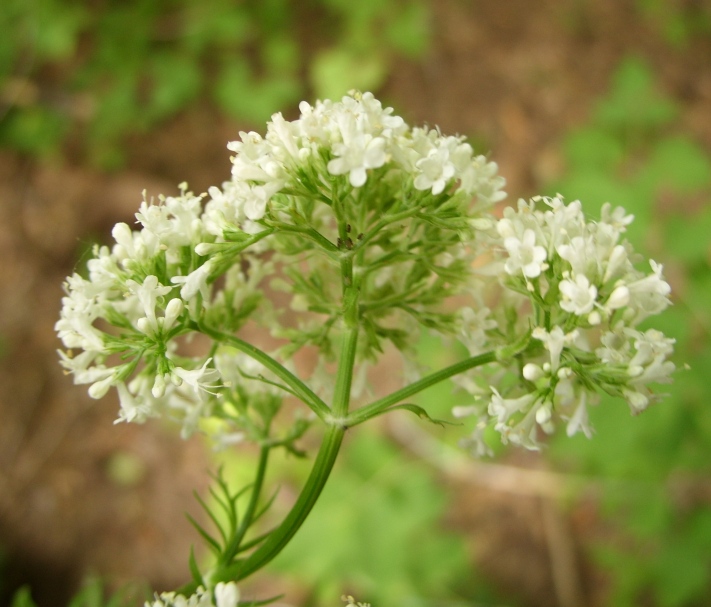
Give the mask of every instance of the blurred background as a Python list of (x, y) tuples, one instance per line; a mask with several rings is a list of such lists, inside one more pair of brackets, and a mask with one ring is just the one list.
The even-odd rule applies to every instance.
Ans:
[[(633, 420), (623, 402), (605, 402), (593, 412), (595, 439), (554, 437), (539, 455), (501, 449), (495, 459), (476, 463), (455, 448), (461, 430), (432, 428), (394, 414), (377, 430), (354, 430), (318, 509), (291, 546), (243, 592), (260, 598), (286, 593), (281, 605), (334, 606), (345, 591), (378, 607), (520, 606), (525, 607), (702, 607), (711, 602), (711, 414), (708, 397), (711, 356), (711, 2), (704, 0), (203, 0), (4, 0), (0, 4), (0, 513), (0, 605), (9, 605), (14, 589), (28, 582), (39, 606), (63, 606), (85, 581), (99, 575), (110, 589), (132, 581), (134, 597), (144, 588), (171, 589), (187, 580), (187, 554), (196, 537), (183, 512), (199, 516), (192, 490), (203, 492), (218, 461), (197, 438), (183, 443), (169, 426), (112, 426), (117, 406), (110, 396), (96, 403), (60, 372), (54, 330), (65, 276), (81, 263), (94, 242), (107, 242), (114, 222), (132, 222), (144, 189), (151, 195), (175, 193), (184, 180), (198, 193), (229, 178), (229, 155), (224, 145), (242, 130), (264, 131), (264, 123), (275, 110), (295, 119), (299, 100), (339, 96), (352, 88), (371, 90), (412, 124), (438, 125), (444, 133), (468, 135), (478, 152), (490, 153), (508, 181), (509, 202), (538, 193), (580, 199), (592, 217), (608, 199), (637, 216), (629, 235), (638, 250), (664, 264), (675, 305), (653, 324), (677, 339), (678, 375), (667, 399)], [(420, 398), (440, 418), (462, 397), (444, 385)], [(306, 472), (286, 459), (278, 465), (286, 503)], [(229, 474), (239, 477), (254, 457), (248, 452), (220, 456)], [(455, 357), (423, 340), (422, 358), (436, 366)], [(100, 585), (90, 583), (77, 607), (102, 605)]]

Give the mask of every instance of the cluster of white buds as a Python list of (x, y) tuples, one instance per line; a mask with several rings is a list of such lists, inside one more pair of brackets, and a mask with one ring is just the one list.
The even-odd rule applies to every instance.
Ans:
[(239, 604), (240, 594), (239, 590), (234, 582), (219, 582), (214, 589), (214, 602), (213, 599), (213, 592), (200, 587), (191, 595), (187, 597), (181, 594), (173, 592), (161, 593), (154, 601), (145, 603), (145, 607), (235, 607)]
[(517, 209), (508, 208), (491, 233), (488, 252), (494, 254), (493, 269), (507, 293), (499, 315), (500, 323), (516, 326), (519, 334), (529, 330), (533, 342), (541, 345), (539, 356), (528, 353), (515, 373), (517, 381), (508, 384), (505, 394), (502, 387), (490, 386), (490, 398), (481, 400), (487, 405), (457, 411), (490, 418), (504, 439), (531, 448), (538, 448), (540, 432), (551, 433), (557, 418), (565, 421), (568, 436), (580, 432), (591, 435), (586, 406), (597, 403), (601, 392), (623, 397), (634, 413), (638, 413), (660, 397), (651, 390), (651, 384), (669, 382), (675, 365), (669, 359), (675, 341), (654, 330), (640, 331), (637, 327), (641, 321), (669, 306), (670, 286), (662, 279), (662, 266), (651, 260), (651, 271), (644, 272), (635, 266), (636, 258), (629, 243), (622, 238), (626, 227), (634, 219), (621, 208), (612, 210), (609, 204), (604, 205), (600, 221), (587, 221), (578, 201), (565, 205), (560, 197), (537, 198), (528, 202), (520, 201)]

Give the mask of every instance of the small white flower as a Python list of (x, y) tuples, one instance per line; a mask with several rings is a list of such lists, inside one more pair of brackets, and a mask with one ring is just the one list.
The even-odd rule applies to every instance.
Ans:
[(444, 145), (438, 148), (430, 150), (427, 156), (416, 163), (416, 167), (420, 172), (414, 180), (414, 185), (416, 189), (421, 190), (431, 189), (433, 195), (440, 194), (444, 189), (448, 181), (454, 177), (455, 173), (455, 168), (450, 159), (450, 152)]
[(627, 226), (634, 220), (634, 215), (631, 214), (627, 215), (625, 209), (622, 207), (617, 207), (611, 211), (612, 207), (610, 203), (607, 202), (603, 204), (601, 211), (601, 216), (602, 222), (607, 223), (611, 225), (621, 232), (625, 231)]
[(210, 290), (207, 281), (210, 276), (212, 268), (212, 259), (209, 260), (192, 272), (187, 276), (175, 276), (170, 279), (173, 284), (183, 285), (180, 292), (181, 298), (185, 301), (190, 302), (199, 292), (204, 300), (209, 299)]
[(525, 277), (530, 278), (538, 277), (544, 269), (544, 265), (547, 255), (544, 247), (536, 245), (536, 236), (533, 230), (527, 228), (523, 234), (522, 240), (514, 236), (504, 238), (504, 245), (509, 255), (505, 265), (505, 269), (507, 273), (514, 276), (522, 272)]
[(560, 362), (560, 358), (563, 348), (566, 343), (572, 341), (575, 337), (574, 333), (566, 335), (561, 328), (556, 326), (548, 333), (544, 328), (540, 327), (535, 328), (532, 333), (533, 338), (542, 341), (545, 347), (549, 351), (550, 359), (550, 371), (553, 373), (557, 372)]
[(603, 277), (602, 282), (606, 283), (620, 275), (626, 270), (629, 263), (627, 249), (622, 245), (615, 245), (611, 251), (607, 261)]
[(149, 275), (144, 280), (142, 285), (133, 280), (125, 281), (132, 294), (137, 297), (140, 304), (146, 317), (151, 330), (155, 333), (159, 330), (156, 314), (156, 306), (158, 298), (165, 296), (173, 289), (169, 286), (164, 286), (159, 283), (157, 277), (153, 275)]
[(589, 423), (586, 401), (586, 392), (581, 390), (577, 406), (569, 420), (566, 429), (566, 434), (570, 437), (578, 432), (582, 431), (587, 438), (592, 438), (592, 429)]
[(119, 419), (116, 421), (135, 422), (143, 422), (149, 414), (149, 408), (141, 402), (141, 398), (131, 393), (129, 389), (124, 382), (118, 382), (116, 386), (119, 397), (120, 405)]
[(460, 331), (459, 338), (466, 347), (472, 356), (482, 352), (487, 343), (487, 336), (486, 332), (497, 327), (497, 321), (491, 317), (491, 310), (482, 304), (477, 310), (470, 307), (463, 308), (460, 312)]
[(494, 452), (485, 440), (485, 433), (487, 425), (486, 420), (482, 418), (476, 425), (470, 435), (461, 441), (460, 445), (468, 450), (475, 458), (492, 457)]
[(385, 140), (380, 137), (374, 137), (368, 134), (357, 134), (347, 142), (333, 144), (333, 152), (337, 157), (328, 162), (327, 168), (329, 172), (334, 175), (349, 173), (349, 181), (353, 187), (360, 187), (365, 184), (367, 177), (367, 169), (379, 168), (385, 164), (387, 157), (385, 150)]
[(193, 594), (188, 597), (174, 592), (169, 592), (161, 593), (160, 596), (156, 595), (155, 601), (143, 603), (145, 607), (214, 607), (211, 592), (200, 586)]
[(178, 366), (174, 367), (172, 371), (172, 379), (177, 378), (176, 384), (180, 386), (183, 382), (193, 390), (194, 394), (202, 401), (206, 400), (208, 394), (215, 394), (211, 390), (221, 387), (220, 379), (221, 379), (220, 373), (214, 368), (207, 368), (207, 365), (213, 360), (209, 357), (200, 368), (188, 370)]
[(589, 269), (597, 264), (598, 250), (593, 239), (589, 237), (575, 236), (568, 243), (559, 245), (556, 249), (559, 256), (569, 262), (574, 274), (585, 274)]
[(597, 288), (591, 284), (587, 277), (582, 274), (577, 274), (574, 280), (565, 280), (561, 281), (559, 288), (563, 297), (560, 303), (561, 308), (566, 311), (581, 316), (585, 315), (592, 311), (597, 297)]
[(535, 394), (528, 393), (516, 398), (507, 399), (503, 398), (497, 390), (492, 385), (491, 390), (493, 394), (489, 403), (488, 412), (492, 417), (496, 417), (499, 424), (504, 424), (513, 414), (523, 411), (532, 405), (537, 398)]
[(239, 590), (236, 584), (232, 582), (225, 583), (220, 581), (215, 588), (216, 607), (237, 607), (239, 602), (240, 594)]

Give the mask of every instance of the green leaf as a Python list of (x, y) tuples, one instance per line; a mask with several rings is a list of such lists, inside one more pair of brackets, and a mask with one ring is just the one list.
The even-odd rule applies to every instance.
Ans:
[(220, 545), (215, 538), (210, 535), (190, 514), (185, 514), (191, 524), (201, 536), (211, 550), (217, 555), (221, 555), (221, 549)]
[(248, 7), (245, 3), (221, 2), (186, 2), (182, 8), (182, 18), (185, 35), (183, 40), (184, 48), (195, 53), (201, 53), (209, 47), (215, 47), (233, 52), (240, 45), (246, 42), (255, 29)]
[(580, 129), (567, 136), (564, 145), (565, 155), (571, 170), (575, 171), (595, 169), (608, 172), (616, 170), (626, 154), (623, 146), (617, 137), (595, 126), (591, 125)]
[(657, 190), (671, 190), (676, 193), (687, 194), (706, 188), (711, 184), (711, 161), (708, 155), (701, 147), (688, 137), (680, 136), (663, 139), (653, 147), (650, 158), (640, 173), (639, 178), (649, 183), (651, 187)]
[(623, 132), (635, 131), (643, 132), (655, 129), (669, 123), (678, 114), (674, 104), (662, 97), (656, 88), (652, 69), (642, 59), (635, 57), (628, 57), (621, 64), (613, 76), (612, 88), (609, 95), (599, 104), (595, 116), (598, 123), (604, 127)]
[(299, 47), (294, 40), (284, 35), (272, 35), (263, 44), (262, 52), (267, 70), (275, 79), (278, 75), (283, 75), (292, 76), (296, 74), (300, 61)]
[(49, 0), (32, 4), (39, 9), (35, 11), (36, 19), (34, 23), (34, 51), (37, 55), (38, 59), (56, 61), (68, 59), (75, 51), (81, 29), (89, 19), (89, 14), (86, 8), (75, 3), (71, 4), (64, 2), (55, 3)]
[(280, 77), (266, 78), (259, 80), (254, 77), (248, 63), (243, 58), (234, 58), (224, 64), (219, 74), (214, 90), (215, 99), (227, 113), (237, 119), (260, 123), (268, 120), (270, 116), (287, 104), (294, 101), (299, 96), (301, 89), (296, 79)]
[(386, 66), (384, 61), (374, 48), (364, 52), (356, 51), (341, 47), (337, 47), (332, 49), (321, 51), (314, 59), (310, 67), (309, 77), (315, 93), (318, 98), (338, 99), (352, 89), (364, 91), (376, 89), (382, 84), (386, 75)]
[(438, 597), (443, 605), (454, 598), (451, 589), (458, 579), (471, 579), (472, 573), (466, 562), (462, 537), (448, 533), (440, 524), (446, 505), (446, 493), (420, 463), (404, 460), (399, 449), (382, 437), (364, 428), (355, 433), (336, 470), (310, 517), (289, 546), (273, 563), (274, 567), (309, 584), (318, 595), (314, 602), (320, 604), (349, 586), (355, 587), (374, 604), (405, 604), (404, 597)]
[(683, 535), (671, 535), (663, 546), (656, 564), (656, 573), (653, 584), (656, 588), (659, 604), (663, 607), (680, 607), (694, 603), (696, 599), (706, 594), (711, 576), (711, 564), (707, 550), (700, 551)]
[(709, 237), (711, 233), (711, 206), (707, 205), (701, 212), (691, 215), (673, 215), (664, 225), (665, 250), (677, 259), (687, 264), (702, 262), (707, 259), (711, 248)]
[(202, 582), (202, 574), (197, 563), (194, 552), (194, 546), (191, 546), (190, 550), (189, 561), (189, 568), (194, 581), (198, 583)]
[(152, 87), (147, 108), (146, 107), (147, 118), (150, 123), (168, 117), (192, 102), (199, 95), (202, 79), (200, 67), (194, 58), (172, 52), (165, 52), (151, 57), (149, 69), (152, 79)]
[(11, 607), (37, 607), (35, 603), (32, 599), (30, 590), (28, 586), (24, 586), (15, 592), (12, 600)]
[(431, 16), (429, 6), (423, 2), (411, 2), (402, 8), (387, 24), (385, 31), (386, 39), (395, 50), (410, 58), (419, 58), (425, 53), (429, 45), (431, 32), (430, 27)]
[(72, 599), (68, 607), (102, 607), (103, 603), (103, 587), (101, 581), (97, 579), (90, 579), (85, 583), (83, 587)]
[(68, 131), (69, 127), (68, 118), (52, 110), (43, 108), (39, 106), (34, 106), (18, 110), (11, 111), (0, 123), (0, 146), (13, 148), (24, 153), (33, 154), (43, 157), (50, 156), (58, 152), (61, 141)]

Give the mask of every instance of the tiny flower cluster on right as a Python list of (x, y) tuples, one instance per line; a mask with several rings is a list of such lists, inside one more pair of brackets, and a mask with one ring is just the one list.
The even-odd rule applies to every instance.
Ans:
[(558, 419), (565, 422), (568, 436), (580, 432), (591, 435), (587, 406), (597, 402), (601, 392), (624, 398), (636, 414), (660, 397), (652, 391), (651, 384), (669, 382), (675, 365), (668, 360), (675, 342), (654, 329), (643, 331), (637, 327), (643, 320), (664, 310), (669, 304), (670, 285), (662, 278), (662, 266), (651, 260), (646, 272), (635, 266), (640, 261), (623, 235), (633, 216), (604, 204), (600, 221), (587, 221), (578, 200), (566, 205), (560, 197), (549, 198), (537, 197), (529, 201), (519, 201), (517, 208), (508, 208), (490, 231), (486, 249), (494, 256), (485, 273), (498, 275), (505, 291), (494, 315), (500, 320), (491, 326), (517, 325), (518, 332), (529, 327), (531, 343), (512, 371), (517, 380), (483, 390), (469, 383), (470, 390), (480, 397), (476, 405), (456, 408), (457, 416), (478, 415), (479, 423), (471, 441), (476, 452), (487, 452), (482, 430), (491, 422), (505, 441), (537, 450), (541, 433), (552, 433)]

